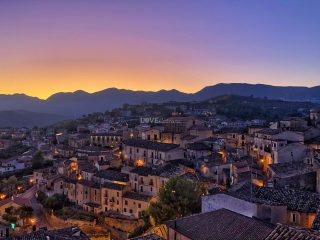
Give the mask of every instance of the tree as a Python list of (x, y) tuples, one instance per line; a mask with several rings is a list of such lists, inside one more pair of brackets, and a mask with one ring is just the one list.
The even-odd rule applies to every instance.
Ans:
[(17, 221), (16, 212), (13, 206), (9, 207), (5, 209), (5, 214), (2, 215), (2, 219), (9, 223), (16, 223)]
[(151, 216), (154, 220), (156, 224), (160, 224), (167, 220), (171, 220), (178, 217), (182, 217), (187, 216), (200, 211), (201, 207), (201, 196), (204, 192), (203, 187), (199, 183), (186, 179), (179, 177), (172, 177), (160, 190), (159, 197), (159, 201), (155, 203), (151, 203), (149, 208), (149, 212)]
[(14, 176), (10, 176), (7, 181), (8, 186), (9, 185), (13, 185), (17, 183), (18, 181), (18, 179), (13, 175)]
[(33, 209), (32, 207), (24, 206), (23, 206), (19, 208), (17, 212), (19, 216), (23, 221), (24, 224), (25, 220), (32, 217)]
[(34, 169), (38, 169), (42, 167), (44, 163), (44, 159), (42, 155), (42, 153), (43, 152), (39, 151), (33, 156), (32, 161), (32, 168)]

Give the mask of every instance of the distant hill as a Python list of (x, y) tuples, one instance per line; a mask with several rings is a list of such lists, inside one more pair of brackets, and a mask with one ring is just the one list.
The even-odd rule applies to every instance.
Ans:
[(320, 86), (310, 88), (306, 87), (287, 87), (275, 86), (259, 84), (251, 84), (233, 83), (231, 84), (219, 84), (212, 86), (206, 87), (194, 94), (196, 99), (202, 100), (211, 97), (227, 94), (231, 94), (245, 96), (263, 97), (267, 97), (271, 99), (278, 99), (290, 101), (311, 101), (320, 102)]
[(0, 111), (0, 127), (30, 127), (39, 126), (39, 127), (48, 125), (65, 119), (67, 118), (59, 115), (33, 112), (21, 110), (16, 110), (18, 111)]
[(249, 84), (233, 83), (231, 84), (219, 84), (212, 86), (206, 87), (198, 92), (191, 94), (180, 92), (176, 90), (163, 90), (155, 92), (147, 91), (136, 91), (121, 89), (111, 88), (96, 92), (91, 94), (83, 91), (78, 91), (71, 93), (57, 93), (51, 96), (47, 100), (43, 100), (21, 94), (7, 95), (0, 95), (0, 111), (8, 110), (11, 111), (21, 110), (52, 114), (73, 117), (77, 117), (87, 113), (98, 112), (103, 112), (110, 109), (121, 106), (125, 103), (134, 104), (139, 104), (143, 102), (156, 103), (160, 103), (170, 101), (199, 101), (226, 94), (234, 94), (243, 96), (266, 97), (272, 99), (277, 99), (293, 101), (307, 101), (320, 102), (320, 86), (310, 88), (306, 87), (282, 87), (259, 84)]

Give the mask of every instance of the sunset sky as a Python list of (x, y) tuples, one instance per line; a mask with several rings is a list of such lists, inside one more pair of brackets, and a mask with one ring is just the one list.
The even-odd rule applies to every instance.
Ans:
[(48, 1), (40, 0), (34, 1), (0, 0), (0, 93), (6, 94), (19, 93), (45, 98), (56, 92), (82, 90), (92, 92), (111, 87), (140, 90), (176, 89), (187, 92), (195, 92), (206, 86), (222, 82), (241, 82), (280, 85), (311, 86), (320, 85), (320, 0), (297, 1), (291, 0), (265, 1), (253, 0), (208, 0), (163, 0), (159, 1), (149, 0), (54, 0)]

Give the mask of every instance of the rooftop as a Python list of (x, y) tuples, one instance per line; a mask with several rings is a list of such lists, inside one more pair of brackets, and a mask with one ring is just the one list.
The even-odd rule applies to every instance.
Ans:
[(280, 133), (281, 131), (280, 129), (276, 129), (267, 128), (263, 129), (259, 131), (255, 132), (259, 134), (271, 135), (275, 135)]
[(128, 174), (113, 170), (104, 170), (100, 171), (93, 176), (101, 178), (104, 179), (106, 179), (112, 181), (128, 182), (129, 180), (129, 176)]
[(155, 142), (143, 140), (137, 139), (130, 139), (123, 141), (124, 144), (129, 146), (143, 148), (149, 149), (166, 152), (179, 147), (179, 145), (175, 144), (170, 144)]
[(135, 200), (147, 202), (151, 199), (151, 197), (146, 195), (138, 194), (140, 193), (129, 191), (131, 192), (125, 192), (123, 196), (123, 198), (133, 199)]
[(291, 162), (281, 163), (269, 165), (270, 170), (271, 170), (275, 173), (277, 177), (287, 177), (295, 175), (308, 173), (314, 171), (312, 165), (304, 163), (305, 162), (295, 161), (293, 162)]
[(44, 230), (42, 229), (37, 231), (22, 235), (11, 238), (13, 240), (46, 240), (50, 239), (55, 240), (71, 240), (75, 239), (80, 240), (89, 240), (89, 238), (77, 227), (68, 227), (68, 228), (53, 230)]
[(122, 190), (126, 187), (126, 185), (113, 183), (111, 182), (106, 182), (102, 184), (102, 187), (105, 188), (110, 189), (117, 190), (121, 191)]
[(277, 226), (270, 234), (265, 240), (279, 240), (283, 239), (298, 240), (313, 240), (320, 239), (320, 235), (319, 232), (315, 232), (305, 229), (278, 224)]
[(259, 187), (252, 184), (252, 198), (251, 195), (251, 183), (247, 183), (235, 191), (230, 191), (227, 193), (233, 196), (247, 201), (264, 203), (272, 205), (286, 205), (288, 208), (290, 210), (302, 212), (311, 212), (316, 213), (319, 207), (320, 203), (320, 199), (318, 194), (310, 192), (293, 189), (287, 189), (267, 187)]
[(263, 240), (273, 231), (274, 227), (271, 225), (262, 222), (225, 209), (221, 209), (219, 210), (190, 216), (167, 222), (168, 226), (173, 229), (190, 239), (195, 240), (207, 240), (211, 239), (224, 240), (233, 240), (248, 239)]

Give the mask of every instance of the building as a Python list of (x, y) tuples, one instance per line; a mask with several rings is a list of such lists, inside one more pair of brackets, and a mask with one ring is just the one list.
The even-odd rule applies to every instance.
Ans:
[(12, 238), (9, 238), (9, 240), (32, 240), (30, 239), (43, 240), (57, 239), (71, 240), (75, 239), (80, 240), (89, 240), (89, 238), (86, 234), (82, 232), (80, 228), (76, 227), (67, 227), (69, 228), (51, 230), (41, 229), (40, 230), (25, 234), (16, 236)]
[(90, 142), (92, 146), (108, 147), (112, 148), (119, 147), (123, 138), (123, 131), (111, 131), (107, 133), (102, 133), (94, 134), (90, 136)]
[(170, 161), (183, 158), (183, 151), (178, 145), (174, 144), (168, 144), (156, 142), (134, 139), (130, 139), (123, 141), (123, 149), (124, 159), (129, 162), (131, 162), (138, 166), (143, 165), (159, 165), (164, 163)]
[(320, 200), (318, 194), (294, 189), (279, 189), (268, 187), (260, 187), (249, 184), (245, 184), (235, 190), (231, 190), (225, 193), (213, 195), (204, 196), (202, 200), (202, 211), (205, 212), (212, 211), (223, 208), (231, 210), (250, 217), (255, 217), (273, 223), (281, 223), (293, 226), (297, 226), (307, 228), (311, 228), (319, 208)]
[(258, 220), (244, 216), (226, 209), (220, 209), (215, 211), (194, 215), (167, 222), (167, 240), (197, 240), (220, 239), (228, 240), (245, 239), (264, 240), (275, 228), (275, 227)]
[(136, 192), (128, 191), (123, 194), (122, 203), (122, 214), (130, 216), (136, 218), (141, 218), (144, 214), (145, 210), (147, 210), (151, 201), (152, 197), (146, 195), (140, 194)]

